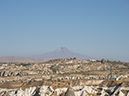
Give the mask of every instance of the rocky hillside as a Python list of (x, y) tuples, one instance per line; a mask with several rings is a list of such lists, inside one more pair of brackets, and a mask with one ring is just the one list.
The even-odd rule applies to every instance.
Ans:
[[(111, 81), (104, 81), (99, 85), (95, 86), (77, 85), (71, 86), (71, 84), (74, 84), (78, 81), (70, 81), (70, 83), (65, 81), (60, 82), (42, 81), (32, 81), (32, 80), (26, 83), (26, 82), (21, 83), (17, 82), (13, 82), (4, 84), (2, 85), (1, 83), (0, 94), (2, 96), (129, 96), (129, 82)], [(106, 83), (108, 85), (103, 85)], [(13, 86), (16, 85), (18, 86)], [(112, 86), (109, 86), (110, 85)], [(126, 85), (128, 86), (125, 86)]]
[(104, 63), (100, 61), (87, 61), (76, 58), (63, 58), (61, 59), (53, 59), (45, 62), (35, 63), (1, 63), (0, 66), (0, 76), (4, 77), (5, 76), (21, 76), (38, 75), (58, 75), (63, 76), (69, 74), (78, 74), (82, 75), (79, 77), (82, 78), (87, 75), (95, 75), (91, 77), (93, 78), (100, 79), (104, 78), (106, 79), (110, 72), (110, 65), (112, 62), (112, 73), (114, 78), (121, 75), (127, 75), (128, 78), (129, 70), (129, 63), (123, 62), (115, 62), (109, 61)]
[[(129, 94), (129, 63), (125, 62), (107, 61), (103, 59), (99, 61), (91, 60), (87, 61), (76, 58), (64, 58), (60, 59), (53, 59), (45, 62), (33, 63), (0, 63), (0, 96), (128, 96)], [(117, 79), (115, 80), (107, 80), (110, 75), (111, 77), (110, 70), (111, 66), (112, 68), (112, 78), (110, 79)]]

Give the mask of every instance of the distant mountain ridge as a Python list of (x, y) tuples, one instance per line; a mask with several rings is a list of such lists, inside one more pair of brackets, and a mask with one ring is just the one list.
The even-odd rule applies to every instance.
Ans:
[(39, 58), (35, 58), (21, 57), (11, 56), (7, 56), (5, 57), (0, 57), (0, 62), (4, 62), (9, 63), (9, 62), (18, 63), (29, 63), (40, 62), (44, 62), (49, 60), (51, 59), (45, 59)]
[(51, 52), (43, 53), (45, 54), (38, 55), (27, 57), (22, 57), (12, 56), (8, 56), (0, 57), (0, 62), (5, 62), (9, 63), (10, 62), (19, 63), (24, 62), (29, 63), (40, 62), (44, 62), (49, 60), (52, 59), (67, 58), (74, 58), (74, 57), (85, 60), (92, 59), (90, 57), (86, 55), (82, 55), (77, 53), (75, 53), (65, 47), (61, 47)]
[(48, 52), (40, 55), (36, 55), (32, 57), (41, 58), (45, 58), (43, 59), (48, 58), (74, 58), (75, 57), (81, 59), (85, 59), (86, 60), (91, 59), (89, 56), (80, 54), (79, 53), (75, 53), (65, 47), (61, 47), (55, 50), (56, 51)]

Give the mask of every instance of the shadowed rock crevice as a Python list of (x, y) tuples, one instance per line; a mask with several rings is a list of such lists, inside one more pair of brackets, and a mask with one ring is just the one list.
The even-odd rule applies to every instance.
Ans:
[(40, 96), (40, 88), (38, 88), (38, 89), (33, 96)]
[(64, 96), (75, 96), (75, 94), (72, 87), (70, 85), (66, 92)]

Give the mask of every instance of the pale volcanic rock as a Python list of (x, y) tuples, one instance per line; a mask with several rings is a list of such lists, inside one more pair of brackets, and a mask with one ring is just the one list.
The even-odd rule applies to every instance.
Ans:
[[(62, 93), (63, 93), (65, 94), (61, 96), (91, 96), (87, 94), (91, 94), (95, 95), (99, 94), (99, 96), (105, 96), (106, 94), (109, 95), (111, 94), (107, 92), (111, 91), (109, 92), (114, 93), (110, 96), (115, 96), (115, 94), (118, 94), (118, 96), (128, 96), (129, 92), (128, 93), (129, 87), (120, 87), (119, 85), (118, 90), (115, 85), (114, 87), (114, 91), (113, 89), (112, 91), (113, 87), (101, 87), (102, 91), (97, 91), (98, 87), (100, 90), (100, 87), (98, 86), (77, 86), (71, 87), (71, 86), (68, 88), (56, 88), (55, 90), (50, 86), (46, 86), (42, 85), (44, 86), (35, 87), (31, 87), (23, 89), (21, 88), (16, 89), (12, 89), (0, 88), (0, 95), (7, 96), (5, 95), (10, 96), (54, 96), (52, 95), (57, 96)], [(108, 90), (110, 91), (105, 91)]]

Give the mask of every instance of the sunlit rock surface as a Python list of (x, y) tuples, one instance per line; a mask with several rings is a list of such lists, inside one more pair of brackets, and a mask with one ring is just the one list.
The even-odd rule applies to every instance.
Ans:
[(10, 89), (0, 88), (0, 96), (129, 96), (129, 87), (113, 86), (115, 87), (108, 87), (92, 86), (76, 86), (72, 87), (70, 86), (67, 88), (58, 88), (54, 89), (50, 86), (46, 86), (42, 85), (42, 86), (35, 87), (31, 87), (23, 89), (22, 88), (16, 89)]

